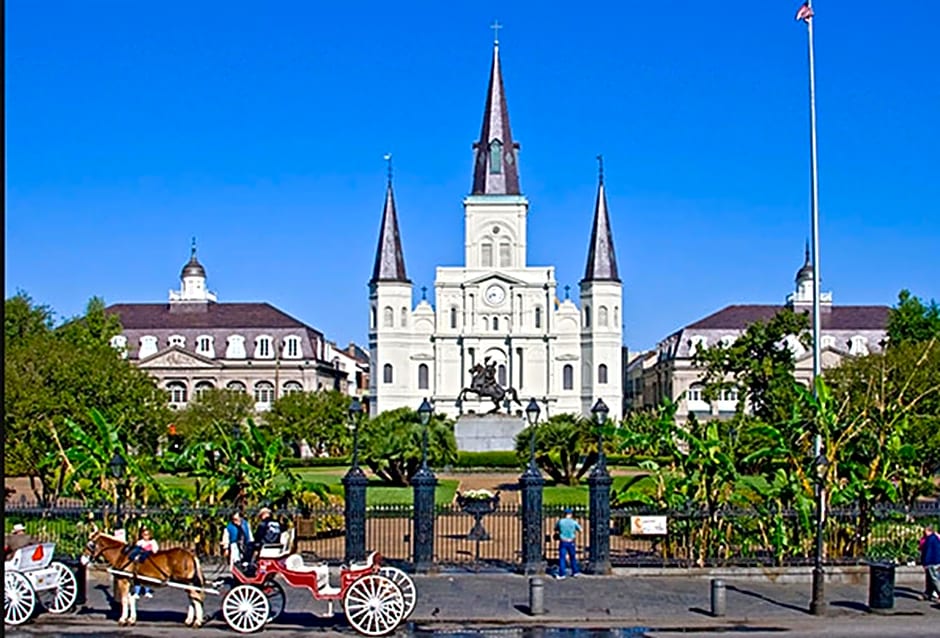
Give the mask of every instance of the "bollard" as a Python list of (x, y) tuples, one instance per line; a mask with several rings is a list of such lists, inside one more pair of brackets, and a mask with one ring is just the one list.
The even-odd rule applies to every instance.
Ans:
[(726, 613), (726, 587), (724, 581), (720, 579), (711, 579), (711, 614), (715, 617), (723, 617)]
[(544, 580), (539, 577), (533, 577), (529, 579), (529, 610), (531, 615), (540, 615), (544, 614)]

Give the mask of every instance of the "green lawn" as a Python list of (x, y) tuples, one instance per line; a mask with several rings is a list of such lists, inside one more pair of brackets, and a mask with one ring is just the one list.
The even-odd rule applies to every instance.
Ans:
[[(367, 505), (410, 505), (413, 500), (413, 491), (411, 487), (390, 487), (383, 484), (377, 479), (370, 476), (370, 482), (366, 494)], [(341, 480), (345, 473), (345, 469), (303, 468), (296, 471), (297, 475), (306, 482), (325, 484), (331, 493), (343, 496), (345, 491)], [(453, 502), (459, 481), (449, 479), (439, 479), (434, 501), (438, 504), (448, 504)], [(156, 479), (166, 487), (178, 488), (193, 492), (195, 479), (183, 476), (161, 474)]]

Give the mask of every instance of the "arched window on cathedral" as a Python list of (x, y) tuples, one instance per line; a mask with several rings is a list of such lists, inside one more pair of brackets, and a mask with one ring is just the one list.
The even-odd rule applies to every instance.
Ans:
[(499, 329), (499, 318), (497, 317), (493, 317), (493, 321), (492, 325), (493, 331), (498, 331)]
[(383, 327), (393, 327), (393, 311), (390, 306), (386, 306), (383, 310)]
[(534, 320), (536, 329), (540, 329), (542, 325), (542, 310), (540, 306), (536, 306), (535, 309)]
[(393, 383), (393, 367), (390, 363), (386, 363), (383, 367), (383, 383), (389, 384)]
[(500, 364), (497, 369), (497, 379), (499, 384), (504, 387), (507, 385), (507, 374), (506, 365)]
[(599, 307), (598, 316), (598, 325), (601, 327), (606, 327), (608, 324), (608, 308), (603, 305)]
[(591, 310), (589, 305), (585, 305), (583, 310), (584, 316), (584, 328), (591, 328)]
[(572, 390), (574, 385), (573, 374), (573, 366), (570, 364), (565, 364), (563, 368), (563, 390)]
[(614, 310), (613, 325), (616, 328), (620, 326), (619, 310), (619, 306), (615, 306)]
[(599, 384), (608, 384), (608, 369), (605, 363), (598, 366), (598, 373), (597, 375)]
[(482, 318), (483, 324), (483, 330), (488, 332), (489, 328), (489, 318), (485, 316)]
[(502, 171), (502, 143), (498, 140), (493, 140), (490, 145), (490, 168), (489, 172), (492, 174), (500, 174)]
[(501, 242), (499, 246), (499, 255), (500, 267), (511, 267), (511, 246), (509, 242)]
[(401, 309), (400, 317), (401, 317), (400, 327), (404, 328), (407, 326), (408, 312), (407, 308), (403, 306)]
[(486, 240), (481, 243), (481, 263), (482, 267), (493, 267), (493, 245), (491, 241)]
[(418, 367), (418, 389), (428, 389), (429, 385), (429, 370), (427, 364), (421, 363)]
[(373, 305), (370, 310), (370, 329), (374, 330), (377, 326), (376, 313), (376, 309)]
[(457, 329), (458, 325), (457, 323), (458, 319), (458, 312), (456, 307), (451, 307), (450, 312), (450, 329)]

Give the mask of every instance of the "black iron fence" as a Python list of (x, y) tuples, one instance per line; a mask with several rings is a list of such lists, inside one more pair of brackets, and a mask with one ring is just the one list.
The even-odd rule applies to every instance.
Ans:
[[(731, 510), (716, 513), (668, 511), (612, 510), (610, 533), (611, 563), (615, 566), (657, 566), (661, 567), (805, 565), (812, 564), (812, 512)], [(875, 558), (905, 562), (918, 560), (918, 542), (925, 524), (940, 526), (940, 503), (930, 502), (911, 508), (887, 507), (833, 509), (827, 514), (825, 561), (830, 564), (852, 564)], [(505, 503), (478, 517), (456, 504), (435, 507), (434, 561), (437, 565), (452, 567), (514, 569), (520, 565), (522, 540), (521, 507)], [(143, 525), (150, 527), (162, 547), (184, 546), (194, 548), (201, 556), (218, 556), (223, 528), (230, 512), (224, 508), (128, 509), (121, 514), (131, 537)], [(74, 556), (80, 554), (93, 527), (113, 527), (115, 513), (107, 508), (64, 507), (46, 508), (7, 504), (5, 508), (6, 533), (14, 523), (24, 523), (28, 533), (42, 540), (56, 541), (59, 554)], [(295, 529), (296, 551), (330, 561), (343, 561), (345, 528), (342, 505), (308, 510), (281, 511), (275, 514)], [(368, 507), (366, 513), (366, 547), (379, 551), (390, 562), (406, 565), (411, 562), (413, 509), (409, 505)], [(544, 555), (549, 565), (557, 562), (557, 544), (551, 536), (555, 522), (564, 515), (564, 506), (543, 508)], [(590, 534), (587, 508), (575, 505), (573, 512), (583, 529), (578, 548), (578, 561), (586, 561)], [(665, 535), (657, 527), (638, 529), (636, 517), (665, 517)]]

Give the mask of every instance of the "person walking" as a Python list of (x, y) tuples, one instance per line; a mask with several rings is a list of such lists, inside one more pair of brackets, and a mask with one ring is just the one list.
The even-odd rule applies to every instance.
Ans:
[(249, 548), (253, 540), (248, 521), (242, 518), (240, 512), (234, 510), (223, 532), (223, 538), (222, 543), (223, 555), (229, 559), (229, 567), (236, 565), (249, 558)]
[(576, 546), (575, 542), (577, 533), (581, 531), (581, 525), (573, 518), (573, 512), (571, 508), (566, 508), (564, 517), (557, 522), (555, 528), (555, 536), (559, 543), (559, 570), (557, 576), (558, 579), (564, 579), (566, 568), (566, 556), (570, 562), (571, 576), (574, 577), (579, 574), (579, 570), (576, 555)]
[(921, 550), (921, 563), (925, 572), (925, 585), (924, 600), (940, 600), (940, 536), (930, 524), (924, 526), (924, 535), (921, 540), (920, 546)]

